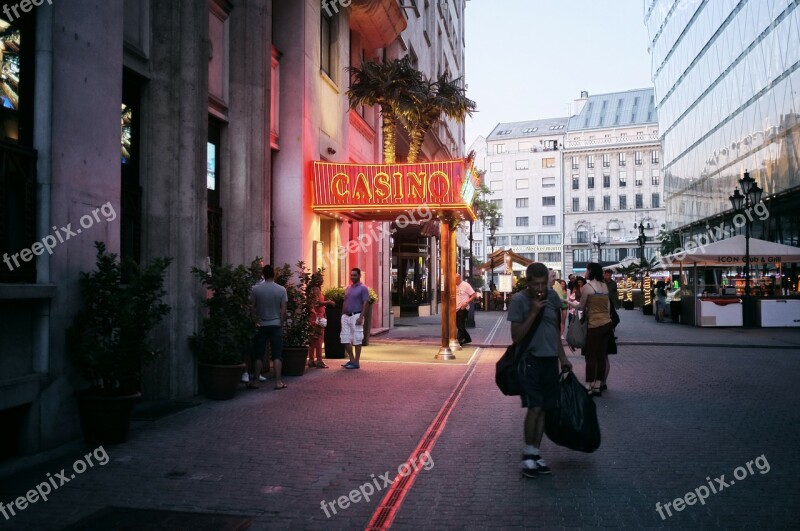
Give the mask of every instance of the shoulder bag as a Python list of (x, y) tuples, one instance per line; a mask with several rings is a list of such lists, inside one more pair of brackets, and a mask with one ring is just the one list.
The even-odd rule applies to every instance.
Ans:
[(547, 306), (546, 304), (538, 314), (533, 324), (528, 332), (520, 343), (513, 343), (507, 349), (503, 355), (496, 364), (495, 382), (502, 393), (507, 396), (519, 396), (521, 393), (521, 387), (519, 381), (519, 365), (522, 353), (524, 349), (523, 345), (529, 344), (542, 318)]

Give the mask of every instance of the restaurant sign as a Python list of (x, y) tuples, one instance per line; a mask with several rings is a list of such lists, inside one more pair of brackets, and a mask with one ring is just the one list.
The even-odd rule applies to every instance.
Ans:
[[(761, 264), (781, 263), (781, 256), (750, 256), (750, 263)], [(742, 256), (718, 256), (717, 259), (719, 263), (728, 264), (744, 264), (746, 261), (746, 257)]]
[(360, 219), (392, 219), (395, 215), (424, 205), (433, 210), (450, 210), (466, 219), (474, 220), (475, 216), (472, 205), (478, 183), (470, 158), (450, 161), (410, 164), (347, 164), (316, 161), (313, 166), (312, 193), (312, 209), (316, 212), (341, 213)]

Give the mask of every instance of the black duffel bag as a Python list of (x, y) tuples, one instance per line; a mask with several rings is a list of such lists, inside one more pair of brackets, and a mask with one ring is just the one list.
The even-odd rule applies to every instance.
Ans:
[(496, 364), (495, 382), (497, 386), (504, 395), (509, 396), (519, 396), (522, 390), (519, 380), (520, 371), (519, 368), (521, 356), (529, 344), (542, 319), (544, 312), (544, 308), (539, 313), (527, 334), (519, 344), (515, 343), (509, 346), (503, 355)]

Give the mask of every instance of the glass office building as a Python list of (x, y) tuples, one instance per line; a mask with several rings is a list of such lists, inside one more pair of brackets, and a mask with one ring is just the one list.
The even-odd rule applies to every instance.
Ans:
[(668, 229), (678, 229), (684, 241), (722, 223), (730, 225), (733, 214), (729, 198), (746, 170), (763, 189), (769, 217), (754, 219), (752, 236), (800, 247), (800, 50), (800, 2), (789, 0), (644, 0), (645, 21), (649, 34), (653, 77), (662, 143)]

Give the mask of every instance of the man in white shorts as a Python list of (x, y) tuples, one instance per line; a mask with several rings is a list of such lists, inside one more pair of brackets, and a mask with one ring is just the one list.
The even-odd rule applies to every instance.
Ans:
[[(344, 346), (350, 361), (342, 365), (347, 369), (359, 369), (361, 349), (363, 338), (363, 323), (365, 314), (368, 310), (369, 296), (369, 289), (360, 282), (361, 272), (359, 268), (353, 268), (350, 275), (351, 285), (346, 289), (342, 313), (340, 341)], [(353, 351), (355, 346), (355, 356)]]

